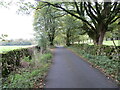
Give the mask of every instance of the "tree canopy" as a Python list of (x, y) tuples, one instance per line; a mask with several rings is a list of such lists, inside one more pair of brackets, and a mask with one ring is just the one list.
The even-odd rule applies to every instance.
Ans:
[[(84, 22), (84, 26), (86, 27), (85, 31), (86, 31), (90, 38), (92, 38), (95, 44), (97, 44), (101, 45), (103, 41), (105, 33), (108, 31), (109, 31), (109, 25), (110, 25), (116, 21), (120, 18), (120, 12), (119, 14), (120, 8), (120, 2), (119, 4), (116, 0), (116, 2), (96, 2), (98, 1), (94, 2), (76, 2), (75, 0), (72, 2), (61, 2), (63, 3), (59, 2), (55, 3), (44, 1), (39, 1), (43, 3), (43, 6), (47, 6), (46, 5), (55, 7), (69, 14), (78, 19), (83, 21)], [(41, 9), (42, 7), (39, 6), (37, 9)]]
[[(72, 36), (70, 35), (72, 37), (71, 40), (74, 41), (76, 40), (72, 38), (76, 38), (79, 37), (80, 34), (86, 34), (90, 37), (89, 38), (93, 40), (94, 44), (98, 45), (102, 45), (104, 38), (104, 37), (108, 36), (105, 34), (111, 35), (107, 33), (111, 33), (114, 32), (117, 38), (119, 34), (117, 34), (118, 32), (118, 28), (120, 21), (119, 22), (120, 16), (120, 5), (119, 1), (115, 0), (111, 2), (105, 2), (107, 1), (101, 2), (94, 0), (94, 2), (87, 1), (85, 2), (79, 2), (76, 0), (71, 1), (73, 2), (53, 2), (38, 0), (36, 0), (36, 3), (34, 4), (28, 3), (24, 3), (24, 5), (20, 7), (25, 11), (29, 11), (31, 9), (35, 10), (34, 21), (34, 28), (38, 35), (38, 33), (42, 30), (46, 31), (43, 33), (46, 33), (46, 37), (50, 43), (50, 45), (54, 45), (54, 40), (56, 36), (61, 29), (63, 29), (63, 32), (69, 31), (68, 28), (68, 27), (72, 30), (70, 30), (73, 35)], [(76, 21), (74, 23), (74, 19), (72, 22), (73, 17)], [(71, 17), (68, 16), (72, 15), (71, 16)], [(64, 19), (64, 20), (62, 19), (63, 17)], [(60, 21), (63, 20), (62, 22)], [(77, 20), (77, 25), (76, 23)], [(61, 36), (63, 35), (58, 35)], [(69, 39), (68, 41), (70, 41)]]

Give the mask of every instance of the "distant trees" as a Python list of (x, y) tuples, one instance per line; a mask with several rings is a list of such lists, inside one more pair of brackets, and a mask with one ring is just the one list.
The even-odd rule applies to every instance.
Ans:
[(0, 43), (1, 46), (14, 46), (27, 45), (32, 45), (32, 42), (28, 40), (19, 39), (17, 40), (8, 40), (1, 42)]
[[(79, 31), (80, 27), (80, 21), (77, 20), (77, 19), (70, 15), (67, 15), (63, 17), (62, 20), (63, 25), (62, 29), (65, 35), (66, 45), (69, 46), (73, 43), (71, 42), (75, 42), (74, 41), (78, 36), (80, 33), (80, 29)], [(82, 25), (81, 24), (81, 26), (82, 26)]]

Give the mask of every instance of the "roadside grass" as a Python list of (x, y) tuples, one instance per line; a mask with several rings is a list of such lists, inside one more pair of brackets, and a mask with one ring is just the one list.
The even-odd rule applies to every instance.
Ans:
[(105, 73), (103, 74), (107, 74), (106, 75), (111, 77), (115, 79), (114, 80), (118, 82), (118, 84), (120, 84), (119, 80), (120, 82), (120, 77), (118, 71), (119, 66), (120, 68), (118, 60), (114, 60), (110, 59), (106, 56), (98, 56), (92, 55), (89, 53), (87, 53), (83, 50), (78, 49), (80, 48), (74, 47), (70, 46), (72, 47), (68, 47), (69, 49), (76, 53), (81, 57), (86, 60), (87, 60), (87, 62), (91, 63), (92, 66), (99, 69), (103, 72)]
[(44, 79), (46, 76), (52, 62), (51, 60), (52, 56), (52, 53), (49, 51), (43, 54), (40, 53), (36, 51), (34, 51), (34, 54), (32, 59), (30, 61), (28, 57), (24, 57), (22, 61), (23, 64), (26, 64), (22, 67), (19, 67), (16, 71), (12, 72), (8, 77), (3, 79), (2, 88), (43, 88), (44, 86)]

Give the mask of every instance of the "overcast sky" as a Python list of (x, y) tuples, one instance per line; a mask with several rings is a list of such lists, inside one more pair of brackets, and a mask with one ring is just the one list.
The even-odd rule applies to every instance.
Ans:
[(15, 5), (10, 6), (10, 9), (9, 9), (1, 7), (0, 8), (0, 35), (3, 34), (8, 34), (8, 38), (11, 39), (17, 39), (21, 38), (26, 39), (33, 38), (33, 33), (34, 33), (32, 24), (33, 18), (33, 16), (32, 15), (26, 16), (28, 15), (18, 15), (16, 12), (17, 9)]

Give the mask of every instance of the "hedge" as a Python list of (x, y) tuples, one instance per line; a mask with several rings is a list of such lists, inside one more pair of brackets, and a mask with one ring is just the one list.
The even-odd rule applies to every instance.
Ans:
[[(89, 53), (96, 56), (97, 55), (102, 56), (106, 56), (110, 59), (118, 60), (120, 57), (120, 55), (117, 53), (120, 52), (120, 46), (116, 46), (118, 47), (116, 48), (113, 46), (102, 45), (102, 46), (91, 45), (85, 44), (81, 44), (79, 45), (72, 45), (79, 48), (84, 51), (84, 52)], [(117, 50), (116, 51), (116, 49), (117, 49)]]
[(2, 64), (2, 77), (7, 77), (10, 73), (12, 71), (16, 69), (16, 67), (19, 67), (20, 66), (20, 62), (23, 57), (29, 57), (31, 60), (33, 52), (34, 48), (35, 48), (37, 47), (32, 47), (30, 48), (25, 48), (13, 50), (2, 54), (1, 56), (2, 62), (1, 60)]

